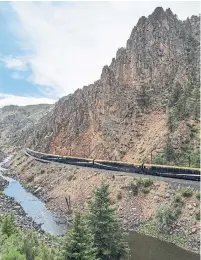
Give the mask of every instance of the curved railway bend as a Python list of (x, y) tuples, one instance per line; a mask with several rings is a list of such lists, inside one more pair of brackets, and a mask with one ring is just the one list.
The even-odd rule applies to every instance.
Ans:
[(148, 175), (155, 178), (160, 178), (168, 180), (172, 182), (192, 183), (194, 185), (199, 187), (200, 175), (200, 169), (189, 168), (177, 167), (164, 166), (150, 165), (144, 164), (144, 165), (119, 162), (115, 162), (99, 160), (89, 159), (76, 157), (55, 155), (53, 154), (47, 154), (35, 151), (28, 149), (25, 150), (25, 155), (30, 156), (36, 160), (55, 163), (75, 165), (76, 166), (94, 168), (102, 170), (106, 170), (112, 174), (135, 175), (143, 176)]

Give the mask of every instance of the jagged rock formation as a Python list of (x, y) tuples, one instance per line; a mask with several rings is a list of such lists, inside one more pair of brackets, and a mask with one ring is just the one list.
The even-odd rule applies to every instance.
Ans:
[[(31, 138), (25, 144), (30, 147), (41, 151), (67, 155), (82, 156), (127, 161), (132, 160), (136, 161), (150, 158), (151, 150), (156, 149), (162, 149), (166, 144), (169, 137), (179, 149), (189, 138), (190, 133), (188, 128), (182, 127), (185, 136), (178, 134), (178, 130), (185, 120), (198, 120), (199, 102), (199, 72), (200, 34), (199, 30), (200, 20), (196, 15), (185, 21), (179, 21), (170, 9), (164, 10), (159, 6), (149, 17), (141, 17), (132, 31), (125, 48), (120, 48), (110, 65), (103, 68), (100, 79), (92, 84), (77, 90), (74, 94), (61, 98), (56, 104), (54, 108), (33, 131)], [(185, 101), (184, 113), (175, 109), (181, 100), (183, 94)], [(179, 123), (175, 130), (167, 124), (173, 124), (173, 119), (170, 123), (170, 115)]]
[(42, 104), (40, 105), (31, 105), (22, 107), (18, 106), (10, 105), (12, 106), (6, 106), (0, 109), (0, 150), (6, 152), (10, 152), (14, 150), (22, 148), (25, 144), (26, 140), (31, 137), (31, 132), (34, 127), (42, 117), (50, 111), (53, 106), (51, 105)]

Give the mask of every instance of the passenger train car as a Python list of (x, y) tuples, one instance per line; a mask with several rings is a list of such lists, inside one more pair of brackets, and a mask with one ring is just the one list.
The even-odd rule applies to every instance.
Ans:
[(183, 179), (187, 180), (200, 181), (200, 168), (181, 167), (175, 166), (149, 164), (130, 163), (115, 161), (99, 160), (83, 158), (68, 156), (63, 156), (59, 155), (49, 154), (38, 152), (29, 149), (25, 149), (25, 154), (33, 157), (39, 160), (68, 164), (80, 166), (96, 168), (114, 171), (126, 172), (133, 173), (137, 173), (141, 174), (158, 176), (172, 178)]

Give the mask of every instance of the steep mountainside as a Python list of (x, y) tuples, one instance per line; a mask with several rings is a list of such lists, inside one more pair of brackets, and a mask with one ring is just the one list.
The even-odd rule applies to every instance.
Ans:
[(25, 144), (25, 140), (29, 138), (31, 131), (41, 118), (51, 110), (53, 106), (51, 105), (42, 104), (40, 105), (31, 105), (22, 107), (18, 106), (10, 105), (12, 106), (6, 106), (0, 109), (0, 150), (7, 152), (11, 151), (15, 149), (19, 149)]
[(158, 160), (168, 159), (169, 153), (177, 148), (177, 156), (172, 159), (179, 158), (182, 152), (188, 154), (197, 150), (199, 145), (197, 138), (199, 114), (199, 87), (200, 21), (199, 17), (195, 16), (183, 21), (177, 19), (170, 9), (164, 10), (160, 6), (147, 18), (142, 16), (133, 29), (127, 43), (126, 48), (120, 48), (110, 65), (103, 68), (100, 79), (92, 84), (77, 90), (74, 94), (61, 98), (56, 104), (54, 108), (37, 126), (25, 145), (38, 150), (60, 154), (129, 161), (150, 160), (152, 149), (154, 158), (162, 150), (162, 156)]

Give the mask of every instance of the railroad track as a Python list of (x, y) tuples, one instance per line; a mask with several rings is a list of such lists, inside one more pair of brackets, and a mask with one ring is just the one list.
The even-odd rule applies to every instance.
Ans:
[(188, 168), (175, 166), (157, 165), (149, 164), (127, 163), (114, 161), (98, 160), (82, 158), (69, 156), (64, 156), (51, 154), (47, 154), (31, 150), (27, 148), (24, 153), (28, 156), (31, 156), (37, 160), (45, 162), (55, 162), (60, 163), (80, 166), (107, 170), (114, 171), (132, 173), (136, 173), (140, 174), (156, 176), (170, 178), (182, 179), (187, 180), (200, 181), (200, 169), (194, 168)]

